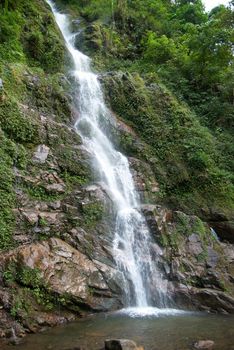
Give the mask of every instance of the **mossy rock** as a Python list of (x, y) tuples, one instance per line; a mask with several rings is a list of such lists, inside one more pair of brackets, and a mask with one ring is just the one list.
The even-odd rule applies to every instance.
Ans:
[(71, 175), (80, 176), (89, 178), (89, 173), (90, 171), (89, 166), (86, 160), (84, 159), (80, 150), (76, 148), (63, 145), (59, 147), (55, 153), (56, 156), (58, 160), (59, 167), (64, 171), (65, 171)]
[(24, 169), (27, 163), (26, 156), (26, 152), (23, 146), (16, 144), (10, 140), (6, 137), (0, 128), (0, 156), (1, 160), (0, 169), (0, 249), (8, 249), (14, 245), (12, 238), (12, 234), (14, 230), (15, 224), (15, 218), (13, 213), (13, 209), (15, 206), (15, 197), (14, 184), (15, 179), (13, 171), (13, 167), (16, 167)]
[(38, 123), (33, 120), (28, 115), (24, 115), (18, 106), (16, 102), (7, 101), (1, 105), (0, 118), (0, 124), (2, 129), (9, 137), (17, 142), (26, 143), (38, 143)]

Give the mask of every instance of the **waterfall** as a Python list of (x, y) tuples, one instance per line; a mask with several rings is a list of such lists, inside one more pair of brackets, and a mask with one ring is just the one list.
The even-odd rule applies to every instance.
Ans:
[(116, 150), (102, 128), (102, 121), (112, 118), (111, 113), (105, 105), (101, 88), (97, 75), (92, 72), (90, 66), (90, 58), (85, 55), (76, 49), (74, 45), (74, 36), (69, 29), (69, 20), (68, 16), (58, 12), (51, 0), (46, 0), (50, 6), (63, 36), (68, 50), (73, 58), (74, 68), (73, 74), (77, 85), (77, 90), (76, 103), (78, 110), (78, 118), (75, 124), (76, 129), (83, 141), (84, 146), (91, 155), (94, 165), (93, 165), (112, 201), (115, 209), (116, 222), (115, 223), (115, 235), (113, 245), (114, 256), (119, 269), (123, 274), (125, 282), (124, 286), (127, 306), (147, 307), (151, 305), (153, 292), (157, 297), (157, 305), (164, 308), (163, 297), (166, 288), (157, 267), (157, 262), (152, 261), (150, 249), (150, 234), (144, 218), (139, 208), (140, 204), (138, 193), (136, 192), (132, 176), (129, 167), (128, 159), (122, 154)]

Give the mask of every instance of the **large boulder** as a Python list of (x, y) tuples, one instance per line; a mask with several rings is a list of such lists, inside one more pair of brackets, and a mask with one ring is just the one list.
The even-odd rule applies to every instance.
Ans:
[(171, 294), (178, 306), (189, 309), (204, 310), (212, 312), (234, 313), (234, 281), (233, 277), (234, 265), (233, 245), (222, 243), (214, 237), (210, 228), (207, 224), (203, 222), (196, 216), (191, 216), (179, 211), (171, 211), (158, 205), (142, 205), (142, 211), (155, 240), (161, 249), (155, 253), (155, 261), (158, 260), (158, 267), (164, 274), (169, 281), (170, 290), (167, 291)]
[(85, 255), (72, 247), (67, 243), (58, 238), (52, 238), (47, 241), (39, 242), (21, 247), (17, 250), (13, 251), (8, 260), (16, 262), (22, 268), (28, 268), (39, 271), (41, 279), (44, 283), (44, 285), (50, 292), (61, 296), (65, 295), (72, 300), (76, 304), (82, 305), (91, 310), (105, 310), (117, 307), (117, 303), (109, 287), (102, 274), (93, 262)]
[(189, 286), (186, 286), (182, 284), (178, 284), (174, 291), (175, 292), (174, 296), (174, 300), (177, 306), (180, 306), (184, 308), (211, 312), (228, 313), (234, 313), (234, 298), (224, 292), (212, 289), (204, 288), (197, 288)]

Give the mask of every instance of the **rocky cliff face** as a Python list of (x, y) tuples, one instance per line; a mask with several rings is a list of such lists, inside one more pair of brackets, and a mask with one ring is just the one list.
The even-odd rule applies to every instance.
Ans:
[[(34, 330), (43, 325), (51, 325), (63, 322), (87, 311), (102, 311), (121, 307), (121, 277), (114, 264), (112, 250), (113, 233), (112, 224), (112, 206), (110, 200), (99, 184), (95, 184), (92, 180), (92, 173), (89, 166), (89, 156), (82, 147), (79, 137), (72, 128), (63, 123), (55, 122), (56, 116), (42, 115), (24, 104), (25, 118), (29, 118), (28, 111), (33, 114), (38, 126), (38, 142), (44, 142), (24, 149), (27, 153), (27, 166), (22, 169), (16, 166), (11, 169), (14, 176), (15, 207), (13, 209), (16, 223), (11, 238), (11, 245), (17, 247), (1, 253), (1, 297), (3, 320), (2, 327), (2, 335), (6, 334), (15, 322), (15, 318), (28, 329)], [(10, 317), (9, 322), (5, 324), (4, 317)], [(58, 314), (58, 310), (64, 310), (64, 317), (63, 312)]]
[[(72, 105), (71, 83), (60, 70), (49, 72), (35, 67), (35, 56), (31, 62), (13, 62), (1, 61), (1, 75), (2, 83), (0, 99), (0, 131), (2, 160), (0, 171), (1, 208), (0, 301), (0, 337), (10, 336), (13, 327), (18, 335), (22, 335), (27, 331), (36, 331), (43, 326), (51, 326), (74, 319), (89, 312), (113, 310), (123, 306), (122, 278), (116, 267), (112, 253), (113, 233), (113, 216), (112, 203), (100, 184), (96, 182), (90, 166), (90, 159), (72, 125), (76, 114)], [(141, 86), (144, 96), (137, 94), (143, 80), (137, 77), (114, 73), (100, 77), (106, 90), (107, 101), (116, 113), (109, 131), (117, 147), (128, 155), (135, 182), (142, 199), (142, 209), (153, 235), (152, 253), (160, 257), (160, 267), (168, 281), (168, 292), (172, 298), (172, 305), (185, 308), (223, 312), (234, 312), (234, 269), (233, 240), (221, 234), (222, 243), (213, 236), (208, 224), (191, 214), (192, 203), (188, 204), (189, 209), (187, 214), (180, 210), (187, 207), (184, 202), (182, 208), (175, 208), (165, 196), (162, 180), (171, 176), (154, 151), (157, 126), (149, 124), (156, 110), (166, 105), (169, 112), (172, 108), (170, 96), (157, 86), (150, 86), (148, 90), (156, 92), (159, 105), (153, 105), (149, 115), (143, 107), (152, 102), (146, 92), (145, 87)], [(34, 0), (30, 6), (34, 4), (44, 20), (47, 15), (62, 53), (66, 57), (64, 47), (48, 9), (43, 2)], [(213, 227), (220, 227), (220, 222), (230, 226), (231, 217), (226, 214), (219, 221), (217, 215), (205, 208), (201, 217), (208, 222), (217, 222)], [(142, 135), (132, 119), (136, 110), (137, 123), (147, 122), (148, 128)], [(176, 168), (186, 178), (184, 167), (177, 163)], [(122, 90), (125, 94), (125, 103), (118, 104)], [(147, 142), (148, 131), (153, 132), (152, 144)], [(177, 161), (169, 159), (171, 170)], [(128, 102), (127, 88), (131, 97), (131, 106)], [(219, 232), (231, 232), (225, 228)], [(114, 93), (121, 87), (119, 94)]]

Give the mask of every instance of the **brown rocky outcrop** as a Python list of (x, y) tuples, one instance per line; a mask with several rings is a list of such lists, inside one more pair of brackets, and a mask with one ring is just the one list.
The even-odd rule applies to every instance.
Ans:
[(34, 243), (15, 250), (7, 257), (8, 262), (13, 261), (22, 268), (26, 267), (32, 269), (38, 269), (41, 279), (44, 281), (45, 285), (51, 292), (66, 296), (79, 304), (83, 304), (87, 307), (94, 310), (105, 309), (105, 299), (108, 299), (108, 305), (112, 302), (114, 305), (114, 300), (112, 300), (112, 294), (108, 286), (101, 273), (93, 262), (84, 255), (59, 238), (51, 238), (47, 241)]
[(161, 249), (159, 264), (168, 280), (172, 282), (168, 291), (174, 300), (176, 305), (186, 309), (203, 310), (213, 312), (230, 313), (234, 313), (234, 285), (233, 274), (234, 264), (233, 245), (224, 243), (217, 240), (213, 235), (208, 225), (204, 223), (196, 216), (190, 216), (178, 211), (171, 211), (159, 205), (143, 205), (142, 210), (155, 240), (159, 245)]

